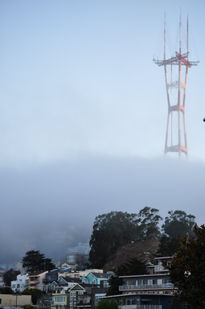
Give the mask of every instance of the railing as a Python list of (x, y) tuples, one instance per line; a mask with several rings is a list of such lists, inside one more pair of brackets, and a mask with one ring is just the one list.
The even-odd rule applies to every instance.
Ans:
[(40, 283), (39, 279), (31, 279), (29, 283), (30, 284), (36, 284)]
[(125, 285), (119, 286), (119, 290), (122, 291), (129, 290), (146, 289), (168, 289), (166, 288), (170, 289), (174, 288), (174, 285), (171, 283), (166, 283), (164, 284), (156, 284), (148, 285), (150, 284), (136, 285)]
[(162, 305), (119, 305), (119, 309), (162, 309)]
[(165, 272), (169, 272), (168, 268), (166, 268), (162, 265), (155, 265), (155, 272), (163, 272), (161, 271)]

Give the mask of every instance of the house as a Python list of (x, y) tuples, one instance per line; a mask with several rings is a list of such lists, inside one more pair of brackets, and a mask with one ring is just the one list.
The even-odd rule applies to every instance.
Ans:
[(134, 308), (141, 309), (168, 309), (175, 308), (172, 306), (173, 300), (169, 295), (157, 295), (143, 294), (143, 295), (132, 293), (130, 294), (125, 294), (109, 296), (103, 297), (103, 299), (115, 299), (118, 303), (118, 308), (121, 309), (136, 309)]
[(87, 274), (87, 276), (83, 277), (82, 278), (82, 282), (86, 284), (95, 285), (100, 286), (109, 287), (108, 278), (109, 280), (109, 275), (104, 273), (99, 273), (91, 272)]
[(44, 287), (44, 291), (47, 293), (51, 292), (52, 293), (53, 293), (59, 288), (67, 287), (71, 284), (69, 283), (81, 284), (81, 280), (78, 278), (63, 277), (59, 277), (59, 279), (53, 281), (48, 283), (47, 281)]
[[(81, 303), (81, 307), (85, 301), (85, 297), (82, 296), (87, 293), (86, 292), (84, 288), (80, 285), (75, 283), (68, 283), (67, 287), (65, 287), (57, 288), (55, 293), (52, 294), (52, 304), (51, 309), (65, 309), (67, 308), (72, 309), (76, 309), (78, 304)], [(90, 299), (87, 297), (86, 299), (90, 302)]]
[(107, 290), (107, 288), (102, 287), (94, 285), (86, 284), (82, 283), (81, 286), (85, 289), (86, 293), (90, 298), (91, 303), (91, 307), (94, 308), (96, 307), (99, 299), (105, 296), (106, 296)]
[(45, 275), (44, 283), (46, 284), (51, 283), (54, 281), (57, 281), (58, 279), (58, 271), (57, 269), (53, 269), (53, 270), (48, 271)]
[(51, 309), (67, 309), (67, 308), (69, 309), (69, 294), (67, 293), (53, 293), (52, 296), (52, 302)]
[(128, 293), (133, 292), (139, 294), (145, 293), (154, 294), (160, 294), (173, 295), (173, 294), (175, 290), (174, 286), (171, 282), (169, 276), (169, 274), (147, 274), (143, 275), (139, 275), (121, 276), (120, 277), (122, 280), (122, 284), (123, 285), (119, 286), (119, 291), (123, 293)]
[(165, 265), (171, 261), (171, 257), (162, 257), (154, 259), (154, 264), (148, 265), (153, 269), (153, 273), (151, 273), (140, 275), (131, 275), (119, 276), (122, 280), (122, 285), (119, 286), (119, 290), (122, 294), (112, 296), (102, 297), (107, 299), (111, 299), (113, 298), (117, 300), (120, 309), (132, 309), (137, 307), (139, 309), (169, 309), (173, 308), (172, 306), (174, 298), (173, 297), (177, 289), (174, 286), (170, 281), (169, 272)]
[(166, 257), (158, 257), (154, 258), (154, 273), (169, 273), (169, 271), (167, 267), (165, 266), (171, 263), (172, 259), (171, 255)]
[(42, 273), (29, 275), (29, 288), (34, 288), (39, 289), (43, 291), (44, 290), (45, 282), (45, 277), (48, 272), (49, 271), (46, 271)]
[(103, 273), (103, 270), (101, 269), (88, 269), (81, 271), (71, 271), (67, 269), (68, 270), (64, 271), (66, 269), (61, 268), (63, 269), (59, 269), (59, 278), (60, 276), (63, 277), (67, 277), (67, 276), (75, 278), (81, 278), (87, 276), (90, 272), (99, 273)]
[(17, 292), (22, 293), (29, 285), (29, 278), (28, 274), (23, 275), (19, 274), (18, 276), (17, 274), (17, 277), (15, 281), (11, 281), (11, 288), (13, 292)]
[(43, 287), (43, 291), (47, 293), (51, 293), (55, 291), (58, 286), (58, 270), (56, 269), (49, 271), (45, 274), (44, 282), (43, 280), (44, 285)]

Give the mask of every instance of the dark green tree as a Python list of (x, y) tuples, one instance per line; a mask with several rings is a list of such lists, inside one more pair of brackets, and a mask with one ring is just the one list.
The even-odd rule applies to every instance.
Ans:
[(136, 214), (131, 214), (120, 212), (111, 212), (109, 213), (100, 215), (96, 217), (94, 222), (92, 236), (91, 234), (90, 245), (91, 249), (90, 250), (89, 257), (91, 262), (94, 267), (99, 267), (99, 268), (103, 267), (109, 257), (116, 252), (119, 247), (128, 243), (132, 240), (134, 240), (138, 227), (135, 222), (136, 218)]
[(104, 299), (99, 301), (97, 306), (96, 309), (118, 309), (118, 305), (116, 301), (117, 300), (111, 299), (112, 300)]
[(11, 283), (11, 281), (17, 280), (16, 279), (17, 275), (21, 273), (19, 271), (15, 271), (15, 270), (11, 268), (12, 269), (10, 269), (4, 273), (3, 278), (3, 279), (5, 286), (10, 287)]
[(23, 258), (22, 261), (23, 265), (26, 269), (29, 274), (33, 274), (45, 271), (54, 269), (55, 267), (55, 266), (50, 258), (45, 258), (44, 254), (42, 254), (38, 251), (35, 251), (34, 250), (26, 252), (26, 254)]
[(89, 255), (90, 261), (93, 267), (97, 267), (102, 268), (108, 260), (121, 246), (126, 245), (134, 241), (149, 239), (155, 239), (159, 238), (160, 233), (158, 224), (161, 218), (158, 214), (158, 210), (150, 207), (145, 207), (137, 214), (130, 214), (126, 212), (118, 212), (120, 211), (111, 212), (97, 216), (94, 221), (93, 230), (90, 241), (90, 251)]
[(22, 294), (25, 295), (31, 295), (33, 305), (36, 305), (38, 302), (45, 294), (44, 292), (38, 289), (31, 289), (27, 288), (29, 289), (25, 289)]
[(140, 226), (140, 238), (141, 240), (154, 239), (158, 239), (160, 236), (160, 232), (159, 223), (162, 218), (163, 217), (159, 216), (159, 210), (154, 208), (149, 207), (145, 206), (142, 210), (141, 209), (137, 217), (137, 222)]
[(122, 279), (118, 277), (125, 275), (135, 275), (146, 274), (147, 272), (145, 264), (141, 262), (136, 258), (132, 258), (127, 262), (120, 265), (115, 271), (115, 276), (112, 276), (109, 281), (110, 286), (108, 290), (107, 295), (115, 295), (119, 294), (119, 286), (122, 285)]
[(162, 230), (163, 232), (160, 241), (159, 251), (159, 255), (167, 256), (172, 255), (179, 249), (180, 239), (186, 234), (191, 232), (193, 227), (195, 223), (195, 216), (188, 214), (184, 211), (178, 210), (174, 210), (176, 211), (169, 211), (164, 223), (162, 226)]
[(175, 254), (179, 248), (180, 244), (180, 238), (173, 238), (166, 235), (162, 235), (161, 240), (160, 238), (160, 243), (158, 253), (158, 255), (163, 256), (171, 256)]
[(13, 292), (10, 287), (0, 287), (0, 294), (13, 294)]
[(178, 289), (178, 299), (182, 302), (187, 304), (188, 308), (197, 309), (205, 308), (205, 248), (205, 226), (203, 225), (200, 227), (194, 226), (192, 235), (185, 235), (180, 243), (180, 247), (175, 256), (170, 266), (170, 275), (171, 279), (174, 284)]
[(170, 211), (168, 212), (169, 216), (165, 217), (165, 221), (162, 227), (165, 234), (172, 238), (178, 238), (186, 234), (187, 233), (189, 233), (195, 224), (195, 216), (188, 214), (184, 211), (178, 210), (174, 210), (176, 211)]

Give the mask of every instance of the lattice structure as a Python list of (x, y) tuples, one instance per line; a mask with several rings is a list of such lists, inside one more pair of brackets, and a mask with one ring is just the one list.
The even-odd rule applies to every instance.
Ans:
[[(200, 61), (189, 61), (189, 27), (188, 18), (187, 16), (186, 52), (182, 52), (182, 30), (181, 17), (180, 15), (179, 28), (179, 51), (174, 54), (176, 55), (168, 59), (166, 57), (166, 23), (164, 23), (164, 59), (162, 60), (152, 59), (159, 66), (163, 66), (164, 68), (165, 79), (168, 107), (168, 113), (166, 134), (165, 143), (165, 148), (164, 150), (165, 154), (169, 152), (177, 152), (180, 158), (182, 152), (187, 156), (188, 152), (187, 141), (186, 129), (185, 122), (185, 111), (186, 93), (188, 77), (188, 71), (191, 66), (196, 66)], [(175, 79), (172, 78), (175, 72)]]

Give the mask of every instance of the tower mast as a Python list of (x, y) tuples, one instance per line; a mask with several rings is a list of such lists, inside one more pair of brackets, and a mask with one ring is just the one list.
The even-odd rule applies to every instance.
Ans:
[[(167, 125), (165, 141), (165, 146), (164, 150), (165, 154), (172, 152), (178, 153), (179, 158), (183, 152), (187, 156), (188, 154), (187, 139), (185, 121), (185, 111), (186, 93), (188, 77), (188, 71), (192, 66), (196, 66), (200, 61), (189, 61), (189, 25), (188, 16), (187, 19), (186, 52), (182, 53), (182, 24), (181, 15), (180, 13), (179, 22), (179, 50), (175, 52), (175, 56), (168, 58), (166, 56), (166, 20), (164, 19), (164, 60), (152, 59), (159, 66), (164, 66), (165, 81), (166, 87), (167, 98), (168, 108)], [(175, 70), (175, 76), (178, 76), (174, 82), (172, 79), (174, 68)], [(170, 74), (168, 74), (168, 66), (170, 66)], [(175, 118), (175, 124), (172, 123)]]

